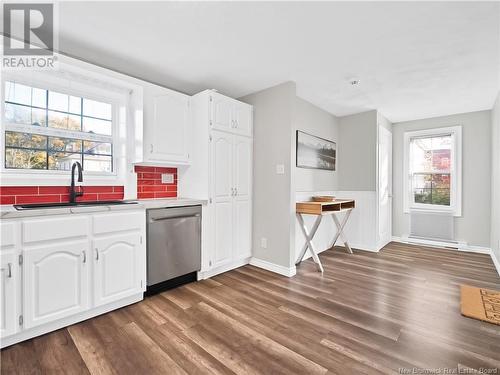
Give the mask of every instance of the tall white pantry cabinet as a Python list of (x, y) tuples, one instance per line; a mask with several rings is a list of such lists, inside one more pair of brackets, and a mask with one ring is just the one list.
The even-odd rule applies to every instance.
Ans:
[(191, 101), (193, 128), (192, 165), (179, 173), (183, 174), (180, 180), (180, 190), (188, 196), (207, 200), (208, 203), (203, 214), (205, 218), (202, 232), (203, 256), (200, 278), (206, 278), (248, 263), (252, 252), (252, 175), (253, 145), (253, 107), (247, 104), (225, 96), (211, 90), (207, 90), (192, 96)]

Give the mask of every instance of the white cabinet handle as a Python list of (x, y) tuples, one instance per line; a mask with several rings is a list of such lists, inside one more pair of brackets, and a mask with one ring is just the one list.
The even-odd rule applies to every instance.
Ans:
[(86, 263), (86, 251), (82, 251), (83, 259), (83, 263)]
[(153, 144), (150, 144), (150, 153), (153, 153)]
[[(8, 263), (8, 265), (6, 266), (8, 266), (7, 270), (8, 270), (7, 278), (12, 278), (12, 263)], [(5, 271), (5, 268), (1, 268), (0, 270), (3, 271)]]
[(98, 248), (95, 248), (96, 254), (96, 261), (100, 260), (99, 259), (99, 252)]

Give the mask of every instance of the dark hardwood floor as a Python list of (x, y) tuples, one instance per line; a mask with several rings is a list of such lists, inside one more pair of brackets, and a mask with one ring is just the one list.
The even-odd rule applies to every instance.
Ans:
[(294, 278), (282, 277), (251, 266), (246, 266), (205, 281), (190, 284), (146, 299), (139, 303), (7, 348), (1, 352), (1, 374), (80, 374), (231, 374), (362, 374), (415, 373), (412, 368), (429, 369), (476, 369), (487, 368), (500, 374), (500, 327), (460, 316), (459, 285), (463, 283), (500, 290), (500, 281), (489, 256), (438, 249), (391, 243), (378, 254), (358, 251), (351, 256), (339, 248), (320, 254), (325, 268), (324, 275), (319, 274), (311, 260), (303, 262)]

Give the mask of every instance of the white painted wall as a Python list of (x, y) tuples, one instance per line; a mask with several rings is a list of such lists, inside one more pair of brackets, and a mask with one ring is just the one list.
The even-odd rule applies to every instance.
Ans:
[(493, 256), (495, 257), (497, 269), (500, 275), (500, 94), (499, 94), (492, 111), (491, 118), (492, 129), (491, 138), (492, 160), (491, 177), (492, 179), (491, 190), (491, 245)]
[(475, 246), (490, 247), (491, 207), (491, 202), (489, 198), (491, 194), (491, 150), (492, 146), (491, 135), (491, 111), (486, 111), (475, 112), (397, 123), (393, 124), (393, 236), (400, 237), (408, 235), (409, 229), (409, 215), (403, 212), (403, 168), (404, 132), (411, 131), (461, 125), (463, 142), (462, 149), (462, 216), (455, 218), (455, 239)]
[[(293, 119), (294, 131), (298, 130), (336, 142), (338, 147), (339, 139), (339, 121), (337, 117), (296, 96), (295, 102), (294, 115)], [(326, 190), (338, 190), (338, 171), (333, 171), (314, 169), (299, 168), (295, 167), (296, 181), (295, 189), (299, 192), (310, 192)], [(296, 149), (294, 146), (292, 159), (295, 161)]]
[(339, 120), (339, 133), (340, 143), (338, 148), (339, 180), (339, 190), (352, 191), (376, 191), (376, 166), (377, 162), (376, 158), (377, 136), (377, 111), (373, 110), (367, 112), (341, 117)]
[[(254, 150), (253, 203), (253, 257), (265, 262), (288, 268), (293, 267), (294, 261), (290, 250), (295, 240), (295, 203), (294, 172), (293, 147), (295, 147), (295, 137), (292, 124), (296, 93), (295, 83), (287, 82), (238, 99), (254, 106)], [(284, 164), (285, 174), (276, 174), (276, 164)], [(261, 238), (267, 238), (267, 248), (261, 248)]]

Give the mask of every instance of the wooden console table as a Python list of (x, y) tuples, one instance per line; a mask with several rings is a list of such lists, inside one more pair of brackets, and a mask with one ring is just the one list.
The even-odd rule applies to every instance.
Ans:
[[(337, 232), (332, 240), (330, 248), (334, 246), (340, 236), (348, 252), (352, 254), (352, 250), (349, 244), (346, 236), (343, 230), (349, 218), (352, 211), (355, 207), (355, 201), (347, 199), (337, 199), (332, 202), (296, 202), (296, 214), (306, 240), (298, 258), (296, 264), (297, 265), (302, 261), (308, 248), (310, 250), (314, 261), (317, 265), (318, 271), (323, 272), (323, 267), (312, 241), (315, 234), (324, 216), (330, 214), (337, 228)], [(304, 221), (303, 215), (313, 215), (317, 216), (315, 221), (310, 231), (307, 228)], [(336, 215), (340, 213), (346, 213), (341, 223)]]

